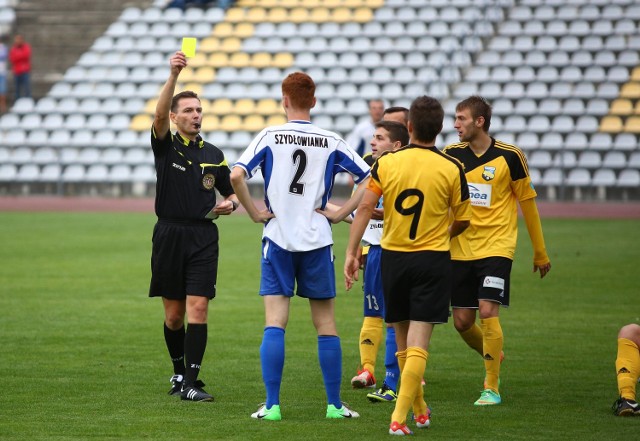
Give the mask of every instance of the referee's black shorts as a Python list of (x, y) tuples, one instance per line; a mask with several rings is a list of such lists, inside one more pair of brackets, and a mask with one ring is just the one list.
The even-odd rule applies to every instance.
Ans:
[(171, 221), (161, 219), (156, 224), (153, 231), (151, 265), (152, 274), (149, 293), (150, 298), (159, 296), (174, 300), (180, 300), (185, 299), (187, 295), (203, 296), (209, 298), (214, 298), (216, 294), (216, 287), (219, 249), (218, 242), (218, 229), (216, 224), (210, 221), (194, 222)]
[(432, 251), (401, 252), (382, 249), (381, 269), (385, 308), (385, 322), (394, 323), (409, 320), (431, 323), (447, 323), (449, 315), (449, 305), (451, 293), (452, 276), (450, 252)]

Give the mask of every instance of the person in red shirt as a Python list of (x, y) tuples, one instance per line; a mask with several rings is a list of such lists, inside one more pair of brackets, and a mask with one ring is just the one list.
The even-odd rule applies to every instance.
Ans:
[(29, 44), (25, 42), (23, 36), (18, 34), (14, 38), (14, 43), (9, 52), (9, 60), (11, 64), (15, 83), (15, 98), (17, 99), (23, 97), (31, 97), (30, 75), (31, 69), (31, 48)]

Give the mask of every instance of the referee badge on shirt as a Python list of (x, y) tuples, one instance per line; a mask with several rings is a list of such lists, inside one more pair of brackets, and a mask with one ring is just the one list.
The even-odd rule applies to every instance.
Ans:
[(489, 181), (493, 179), (494, 180), (496, 167), (490, 166), (485, 166), (483, 171), (482, 176), (485, 181)]
[(209, 190), (213, 189), (215, 182), (215, 176), (212, 174), (208, 173), (203, 176), (202, 180), (202, 184), (204, 189)]

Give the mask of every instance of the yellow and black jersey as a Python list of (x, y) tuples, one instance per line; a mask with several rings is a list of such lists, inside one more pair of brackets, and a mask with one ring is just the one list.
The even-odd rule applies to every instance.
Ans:
[(450, 209), (455, 220), (471, 220), (471, 211), (468, 188), (463, 168), (460, 162), (444, 154), (435, 147), (426, 147), (411, 144), (398, 150), (386, 152), (374, 163), (368, 188), (384, 198), (385, 202), (383, 234), (381, 244), (383, 249), (397, 251), (449, 251), (450, 241), (448, 229), (450, 221), (449, 215)]
[(452, 239), (451, 252), (453, 260), (473, 260), (493, 256), (500, 256), (513, 259), (517, 240), (517, 201), (527, 200), (537, 196), (530, 178), (525, 155), (518, 147), (491, 138), (492, 142), (488, 150), (478, 158), (466, 142), (452, 144), (444, 148), (445, 153), (459, 160), (463, 164), (468, 184), (473, 216), (470, 226), (462, 234)]
[(370, 152), (368, 153), (367, 153), (362, 157), (365, 162), (370, 166), (373, 166), (373, 164), (375, 161), (375, 159), (373, 157), (371, 152)]

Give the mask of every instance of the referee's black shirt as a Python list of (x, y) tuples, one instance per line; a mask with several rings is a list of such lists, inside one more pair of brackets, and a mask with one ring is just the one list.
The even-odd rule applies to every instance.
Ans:
[(213, 145), (202, 140), (199, 136), (195, 142), (183, 138), (177, 133), (168, 135), (162, 140), (157, 139), (152, 127), (151, 134), (151, 144), (154, 155), (157, 178), (155, 202), (155, 213), (159, 219), (193, 221), (199, 221), (204, 220), (206, 215), (216, 204), (216, 197), (214, 186), (224, 198), (234, 193), (230, 180), (230, 170), (222, 151)]

